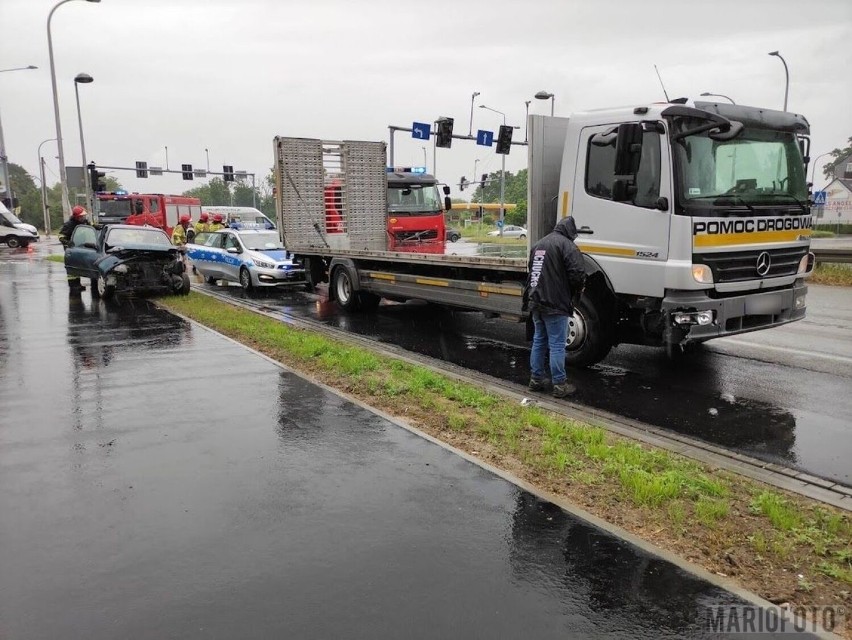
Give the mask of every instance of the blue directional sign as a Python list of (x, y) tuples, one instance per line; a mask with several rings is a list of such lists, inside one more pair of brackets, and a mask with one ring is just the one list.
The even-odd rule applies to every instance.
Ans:
[(493, 131), (479, 130), (477, 132), (477, 145), (491, 147), (493, 143), (494, 133)]
[(813, 204), (816, 206), (824, 206), (827, 201), (827, 191), (816, 191), (813, 195)]
[(413, 122), (412, 129), (412, 137), (416, 139), (429, 140), (431, 132), (431, 124), (425, 123)]
[(496, 223), (496, 225), (498, 228), (503, 227), (504, 223), (502, 220), (497, 220)]

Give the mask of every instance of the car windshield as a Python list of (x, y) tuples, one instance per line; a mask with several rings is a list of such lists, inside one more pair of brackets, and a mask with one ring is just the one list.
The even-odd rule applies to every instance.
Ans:
[(130, 199), (126, 199), (124, 200), (99, 200), (99, 215), (104, 216), (114, 217), (117, 216), (129, 216), (133, 213)]
[(437, 187), (433, 185), (408, 185), (388, 186), (388, 200), (389, 212), (396, 215), (405, 214), (433, 214), (443, 210)]
[(780, 205), (797, 207), (807, 201), (807, 188), (803, 161), (797, 139), (794, 133), (761, 129), (746, 128), (741, 135), (731, 140), (713, 140), (708, 132), (687, 136), (673, 144), (680, 186), (680, 199), (685, 205), (698, 204), (703, 207), (714, 206), (726, 207), (735, 206), (751, 208), (755, 205)]
[(7, 210), (0, 212), (0, 216), (8, 220), (12, 224), (22, 224), (21, 220), (11, 212)]
[(106, 243), (111, 246), (142, 245), (153, 245), (170, 246), (171, 243), (167, 235), (159, 229), (151, 228), (141, 227), (137, 229), (120, 229), (114, 228), (110, 229), (106, 238)]
[(250, 250), (262, 251), (277, 250), (285, 249), (277, 233), (273, 232), (267, 233), (247, 233), (239, 234), (242, 241), (246, 248)]

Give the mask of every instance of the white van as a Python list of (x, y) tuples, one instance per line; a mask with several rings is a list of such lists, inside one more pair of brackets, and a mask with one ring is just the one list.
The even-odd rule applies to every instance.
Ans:
[(267, 229), (276, 229), (276, 225), (267, 216), (257, 209), (253, 207), (225, 206), (203, 206), (201, 210), (212, 214), (221, 214), (225, 218), (226, 226), (234, 222), (253, 223), (258, 225), (262, 225)]
[(2, 203), (0, 203), (0, 243), (5, 243), (11, 248), (26, 247), (29, 243), (39, 241), (39, 236), (37, 229), (32, 225), (23, 222), (19, 219)]

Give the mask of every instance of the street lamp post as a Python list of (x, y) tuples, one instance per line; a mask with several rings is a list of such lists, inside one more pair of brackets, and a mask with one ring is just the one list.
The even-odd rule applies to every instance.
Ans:
[(810, 181), (812, 185), (814, 184), (815, 174), (815, 170), (819, 159), (826, 156), (831, 155), (831, 152), (827, 152), (817, 156), (812, 165), (811, 170), (811, 177)]
[(51, 227), (47, 197), (45, 173), (45, 162), (41, 152), (42, 146), (48, 142), (55, 141), (55, 138), (43, 140), (39, 145), (38, 150), (39, 167), (41, 179), (41, 188), (43, 215), (45, 233), (47, 237), (50, 237), (51, 231)]
[(536, 93), (534, 97), (541, 100), (551, 100), (551, 116), (554, 116), (555, 106), (555, 95), (552, 93), (543, 90)]
[[(47, 28), (48, 46), (54, 109), (57, 145), (58, 149), (60, 176), (62, 194), (63, 220), (67, 219), (70, 215), (70, 205), (67, 182), (67, 177), (64, 159), (64, 152), (62, 139), (60, 114), (59, 109), (57, 84), (53, 51), (51, 27), (52, 18), (56, 10), (62, 5), (74, 0), (61, 0), (51, 9), (47, 21)], [(86, 2), (99, 3), (101, 0), (85, 0)]]
[[(504, 208), (505, 206), (505, 162), (506, 154), (501, 154), (501, 169), (500, 192), (500, 212), (499, 219), (501, 224), (499, 226), (500, 235), (502, 238), (503, 232), (503, 225), (505, 214)], [(481, 108), (497, 113), (503, 117), (503, 125), (506, 126), (506, 115), (502, 112), (484, 105), (480, 105)]]
[(480, 92), (473, 92), (472, 95), (471, 101), (470, 118), (469, 137), (472, 136), (472, 126), (473, 118), (474, 102), (476, 97), (480, 95)]
[(422, 144), (421, 148), (423, 152), (424, 162), (424, 167), (428, 167), (427, 156), (427, 152), (426, 147)]
[(726, 95), (708, 92), (704, 92), (700, 94), (703, 97), (720, 97), (724, 98), (729, 101), (733, 104), (736, 104), (734, 100)]
[(79, 73), (74, 79), (75, 92), (81, 148), (86, 203), (87, 207), (90, 212), (94, 212), (94, 206), (92, 200), (93, 187), (97, 185), (91, 185), (87, 168), (87, 158), (85, 148), (84, 137), (81, 113), (79, 94), (78, 88), (79, 84), (87, 84), (93, 82), (93, 78), (89, 74), (83, 73)]
[[(2, 126), (2, 122), (0, 119), (0, 178), (6, 195), (9, 199), (11, 205), (12, 197), (12, 193), (8, 168), (8, 160), (6, 152)], [(28, 66), (5, 69), (0, 70), (0, 73), (24, 70), (33, 70), (39, 68), (33, 64)]]
[(789, 72), (787, 64), (784, 58), (780, 55), (779, 51), (772, 51), (768, 55), (777, 57), (781, 60), (785, 70), (785, 86), (784, 105), (783, 110), (787, 111), (788, 100), (789, 86)]
[(529, 110), (529, 106), (532, 100), (526, 100), (525, 103), (526, 110), (525, 119), (525, 142), (528, 142), (528, 126)]

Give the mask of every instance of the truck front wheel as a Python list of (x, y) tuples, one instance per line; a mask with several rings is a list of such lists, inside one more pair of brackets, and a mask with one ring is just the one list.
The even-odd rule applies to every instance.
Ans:
[(357, 309), (359, 300), (358, 292), (355, 290), (351, 275), (347, 269), (343, 267), (339, 267), (334, 271), (333, 280), (333, 285), (336, 301), (343, 310), (352, 311)]
[(566, 343), (566, 365), (574, 367), (585, 367), (590, 366), (604, 359), (611, 349), (613, 342), (613, 331), (610, 325), (603, 316), (601, 309), (585, 292), (581, 299), (574, 309), (574, 315), (570, 318)]

